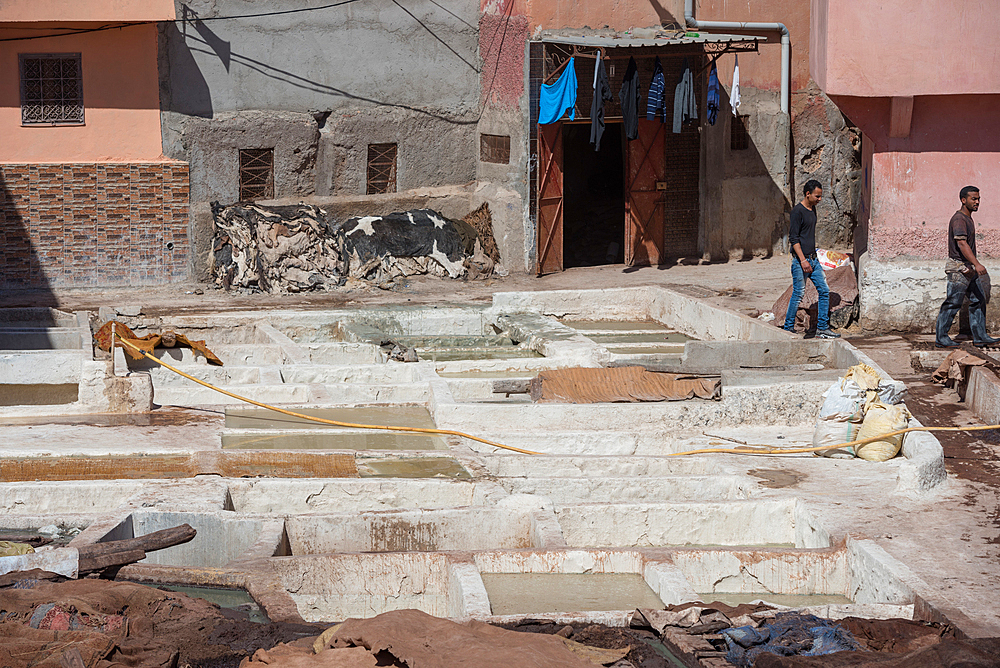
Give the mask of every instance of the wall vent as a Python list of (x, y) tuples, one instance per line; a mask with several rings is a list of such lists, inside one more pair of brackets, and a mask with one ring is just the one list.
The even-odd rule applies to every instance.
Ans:
[(379, 194), (396, 192), (397, 150), (397, 143), (386, 143), (384, 144), (369, 144), (368, 149), (367, 172), (367, 194)]
[(505, 135), (480, 134), (480, 160), (484, 162), (502, 164), (509, 164), (510, 160), (510, 137)]
[(274, 164), (272, 147), (262, 149), (239, 149), (239, 201), (250, 201), (260, 199), (273, 199), (274, 195), (273, 184)]

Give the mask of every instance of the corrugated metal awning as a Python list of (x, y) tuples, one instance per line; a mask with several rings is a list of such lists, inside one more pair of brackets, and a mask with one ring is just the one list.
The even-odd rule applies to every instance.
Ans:
[(669, 38), (642, 38), (630, 36), (599, 36), (595, 35), (581, 36), (576, 36), (557, 34), (544, 34), (532, 41), (538, 41), (546, 43), (595, 48), (623, 48), (654, 47), (697, 44), (741, 44), (767, 42), (767, 37), (762, 36), (698, 33), (698, 36), (681, 36)]

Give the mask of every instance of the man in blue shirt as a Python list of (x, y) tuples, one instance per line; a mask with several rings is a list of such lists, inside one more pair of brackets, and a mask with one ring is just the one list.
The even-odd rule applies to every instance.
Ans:
[(789, 242), (793, 252), (791, 271), (793, 279), (793, 292), (789, 303), (783, 328), (788, 331), (794, 331), (795, 315), (805, 290), (805, 277), (809, 278), (817, 289), (818, 299), (817, 338), (834, 339), (841, 337), (829, 329), (829, 289), (826, 282), (823, 269), (818, 260), (815, 245), (815, 230), (817, 219), (815, 208), (822, 198), (822, 186), (817, 180), (808, 180), (803, 189), (805, 198), (792, 209), (790, 219)]

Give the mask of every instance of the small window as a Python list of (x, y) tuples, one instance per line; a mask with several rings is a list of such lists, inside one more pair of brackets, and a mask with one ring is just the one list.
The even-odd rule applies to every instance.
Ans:
[(259, 199), (272, 199), (274, 195), (273, 190), (273, 149), (269, 148), (262, 149), (239, 149), (239, 195), (240, 201), (249, 201)]
[(745, 123), (746, 116), (742, 115), (735, 115), (731, 121), (731, 142), (730, 144), (731, 150), (747, 150), (749, 147), (749, 135)]
[(367, 179), (367, 194), (374, 194), (391, 193), (396, 191), (397, 143), (387, 143), (385, 144), (372, 144), (368, 146)]
[(19, 60), (22, 125), (80, 125), (84, 123), (84, 113), (82, 89), (81, 54), (19, 54)]
[(481, 134), (480, 159), (483, 162), (502, 164), (509, 164), (510, 160), (510, 136)]

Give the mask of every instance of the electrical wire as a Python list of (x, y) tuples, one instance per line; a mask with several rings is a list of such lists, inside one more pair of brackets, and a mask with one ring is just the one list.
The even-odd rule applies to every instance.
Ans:
[(336, 421), (304, 414), (280, 408), (233, 393), (196, 378), (157, 358), (121, 337), (113, 326), (113, 337), (127, 347), (139, 353), (148, 359), (177, 374), (203, 386), (235, 399), (269, 410), (301, 419), (334, 426), (349, 428), (380, 430), (398, 432), (449, 435), (465, 438), (491, 446), (523, 454), (538, 455), (542, 453), (521, 449), (474, 436), (460, 431), (431, 428), (374, 425)]
[[(164, 23), (184, 23), (188, 21), (193, 21), (203, 22), (267, 17), (330, 9), (360, 1), (361, 0), (340, 0), (339, 2), (313, 7), (306, 7), (294, 9), (250, 14), (208, 17), (185, 17), (171, 21), (164, 21)], [(108, 25), (92, 28), (78, 29), (66, 32), (42, 35), (8, 38), (0, 38), (0, 42), (25, 41), (83, 34), (124, 28), (158, 22), (145, 21), (143, 22), (129, 22), (116, 25)]]

